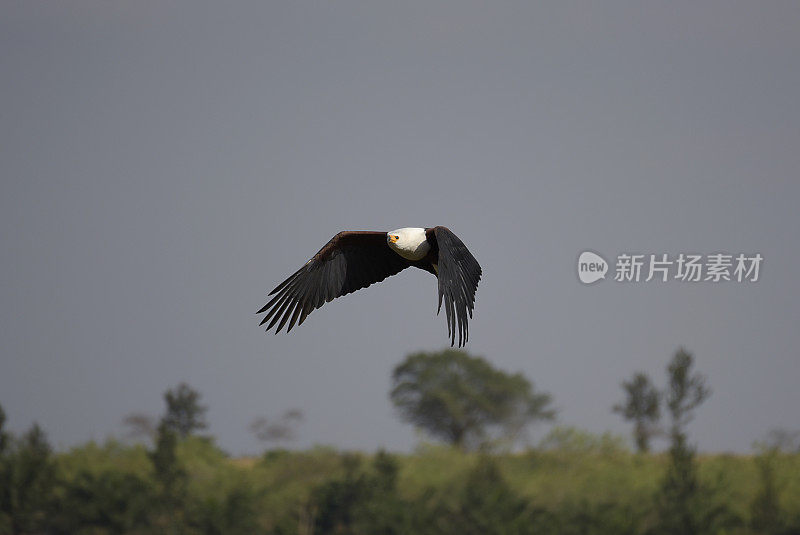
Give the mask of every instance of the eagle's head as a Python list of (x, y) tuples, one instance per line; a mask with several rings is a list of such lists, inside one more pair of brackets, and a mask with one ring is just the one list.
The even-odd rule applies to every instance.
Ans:
[(420, 260), (427, 254), (430, 249), (430, 244), (427, 242), (424, 228), (401, 228), (387, 232), (387, 242), (391, 249), (398, 253), (401, 256), (409, 260)]

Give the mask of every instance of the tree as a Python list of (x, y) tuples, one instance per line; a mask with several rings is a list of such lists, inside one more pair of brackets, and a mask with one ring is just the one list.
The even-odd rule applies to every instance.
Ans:
[(50, 493), (55, 480), (55, 470), (49, 443), (44, 431), (35, 423), (22, 437), (10, 439), (5, 451), (0, 457), (0, 528), (6, 526), (10, 533), (27, 533), (43, 531), (48, 519), (48, 508), (51, 497)]
[(784, 520), (780, 505), (780, 488), (778, 484), (776, 474), (777, 469), (776, 462), (780, 451), (776, 448), (772, 447), (763, 449), (760, 455), (754, 458), (759, 475), (760, 485), (751, 503), (751, 527), (759, 533), (767, 535), (782, 533), (784, 529)]
[(57, 513), (50, 521), (54, 533), (64, 534), (77, 533), (144, 533), (148, 525), (150, 512), (157, 506), (150, 482), (143, 477), (114, 468), (99, 471), (83, 468), (72, 477), (62, 480), (57, 495)]
[(11, 520), (9, 515), (10, 505), (10, 476), (11, 464), (6, 452), (10, 444), (10, 437), (4, 429), (6, 419), (5, 412), (0, 404), (0, 533), (6, 533), (11, 531)]
[(153, 465), (156, 479), (162, 486), (164, 493), (168, 496), (174, 496), (181, 493), (181, 484), (186, 475), (177, 457), (177, 437), (176, 432), (169, 427), (166, 423), (162, 421), (158, 428), (154, 449), (148, 455)]
[(457, 495), (458, 499), (456, 507), (451, 513), (449, 520), (453, 532), (468, 535), (517, 533), (521, 534), (537, 532), (531, 525), (531, 513), (528, 509), (528, 501), (511, 489), (503, 477), (496, 463), (489, 457), (482, 455), (467, 476), (467, 480)]
[(658, 423), (660, 416), (660, 394), (646, 374), (640, 372), (635, 374), (630, 381), (623, 381), (622, 386), (626, 394), (626, 401), (614, 406), (613, 411), (621, 414), (624, 419), (634, 422), (634, 439), (638, 452), (645, 453), (649, 451), (651, 438), (658, 432)]
[(4, 429), (6, 418), (5, 412), (0, 404), (0, 456), (2, 456), (9, 443), (9, 437)]
[(135, 439), (143, 437), (150, 439), (155, 439), (157, 432), (157, 427), (155, 418), (147, 414), (141, 413), (130, 413), (123, 418), (123, 425), (128, 428), (127, 437)]
[(184, 521), (183, 515), (185, 506), (188, 475), (178, 459), (177, 450), (178, 439), (177, 434), (163, 419), (158, 428), (155, 443), (155, 448), (147, 453), (153, 465), (155, 478), (158, 483), (157, 495), (158, 501), (154, 508), (155, 514), (155, 522), (162, 531), (177, 532)]
[(692, 374), (693, 356), (681, 347), (677, 352), (668, 366), (668, 388), (666, 394), (666, 403), (672, 422), (671, 434), (682, 433), (686, 425), (690, 422), (694, 415), (693, 410), (710, 396), (711, 392), (707, 386), (705, 377), (699, 373)]
[[(690, 535), (699, 532), (701, 525), (708, 522), (709, 518), (702, 518), (702, 505), (699, 500), (700, 494), (694, 448), (689, 445), (685, 428), (694, 415), (694, 411), (710, 394), (705, 377), (692, 371), (693, 356), (682, 348), (676, 352), (668, 367), (668, 386), (666, 392), (666, 404), (671, 418), (669, 464), (666, 475), (661, 485), (658, 498), (658, 509), (661, 529), (666, 533), (683, 534)], [(703, 501), (708, 502), (707, 495)]]
[(422, 352), (409, 355), (393, 372), (393, 387), (389, 395), (402, 419), (423, 429), (432, 435), (462, 449), (484, 444), (493, 432), (511, 440), (515, 440), (527, 425), (538, 420), (554, 419), (555, 411), (551, 407), (551, 395), (534, 391), (533, 385), (521, 374), (509, 374), (494, 368), (483, 358), (471, 356), (463, 351), (445, 350), (437, 353)]
[(162, 421), (168, 429), (175, 432), (183, 439), (196, 430), (206, 428), (207, 424), (204, 419), (207, 407), (199, 404), (200, 394), (185, 383), (181, 383), (176, 388), (166, 391), (164, 396), (167, 406), (167, 412)]
[(315, 488), (311, 496), (311, 507), (315, 513), (313, 517), (314, 533), (379, 533), (388, 535), (404, 533), (420, 533), (411, 526), (418, 514), (412, 510), (413, 505), (402, 499), (397, 490), (398, 462), (392, 455), (379, 451), (373, 459), (371, 471), (360, 470), (360, 461), (358, 457), (351, 456), (343, 459), (345, 473), (343, 478), (332, 479)]
[(800, 431), (795, 431), (783, 428), (774, 428), (767, 435), (765, 441), (758, 444), (762, 449), (773, 449), (777, 452), (792, 454), (793, 453), (800, 453)]
[(304, 418), (303, 412), (298, 409), (288, 409), (282, 416), (278, 422), (272, 422), (264, 417), (259, 417), (253, 420), (249, 428), (252, 433), (260, 440), (266, 442), (271, 442), (290, 441), (295, 439), (295, 428)]
[(245, 479), (235, 483), (229, 488), (218, 489), (215, 493), (202, 499), (195, 498), (188, 503), (188, 509), (186, 514), (187, 524), (195, 530), (186, 530), (191, 533), (237, 535), (249, 535), (263, 532), (259, 530), (258, 521), (257, 496), (252, 487)]

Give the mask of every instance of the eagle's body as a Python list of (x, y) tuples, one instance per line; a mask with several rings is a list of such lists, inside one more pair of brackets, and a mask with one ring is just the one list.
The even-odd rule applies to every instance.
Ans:
[(337, 234), (301, 268), (272, 291), (269, 295), (274, 296), (258, 313), (268, 312), (260, 324), (270, 321), (267, 331), (277, 323), (276, 334), (288, 322), (287, 333), (296, 324), (300, 325), (313, 310), (336, 298), (366, 287), (412, 266), (432, 273), (438, 280), (439, 310), (444, 300), (449, 335), (454, 346), (457, 324), (459, 347), (466, 343), (468, 336), (467, 313), (471, 319), (477, 285), (481, 276), (481, 267), (463, 243), (446, 227), (439, 226), (431, 228), (404, 228), (389, 232), (357, 231), (345, 231)]

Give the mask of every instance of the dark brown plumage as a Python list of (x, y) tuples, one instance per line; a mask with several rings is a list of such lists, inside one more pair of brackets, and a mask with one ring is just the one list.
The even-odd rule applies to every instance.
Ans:
[[(455, 345), (457, 329), (459, 348), (468, 341), (468, 317), (472, 317), (475, 294), (482, 272), (479, 264), (463, 243), (445, 226), (424, 229), (424, 240), (430, 248), (420, 260), (410, 260), (400, 255), (388, 243), (388, 232), (346, 231), (338, 233), (303, 266), (268, 294), (273, 298), (257, 312), (266, 314), (260, 325), (269, 321), (266, 331), (277, 325), (276, 334), (288, 323), (287, 332), (297, 325), (302, 324), (310, 313), (333, 299), (369, 286), (399, 272), (408, 267), (416, 267), (434, 274), (438, 280), (438, 314), (444, 301), (450, 344)], [(423, 229), (415, 229), (418, 234)]]

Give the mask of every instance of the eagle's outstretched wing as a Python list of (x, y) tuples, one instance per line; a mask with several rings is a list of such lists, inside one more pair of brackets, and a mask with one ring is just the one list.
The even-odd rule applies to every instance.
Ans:
[(443, 298), (445, 307), (448, 329), (448, 335), (451, 339), (451, 346), (455, 345), (456, 325), (458, 329), (458, 346), (462, 347), (468, 340), (468, 323), (467, 314), (472, 318), (475, 294), (482, 272), (481, 267), (460, 239), (447, 228), (441, 225), (427, 231), (428, 237), (432, 234), (438, 249), (437, 275), (438, 281), (438, 305), (437, 314), (441, 309)]
[(276, 333), (289, 321), (287, 331), (291, 330), (297, 321), (299, 326), (311, 312), (333, 299), (366, 287), (398, 273), (410, 265), (408, 261), (391, 250), (387, 243), (385, 232), (358, 231), (345, 231), (337, 234), (315, 255), (302, 267), (272, 291), (269, 295), (274, 296), (258, 313), (268, 312), (260, 324), (261, 326), (272, 318), (266, 330), (270, 329), (278, 322)]

